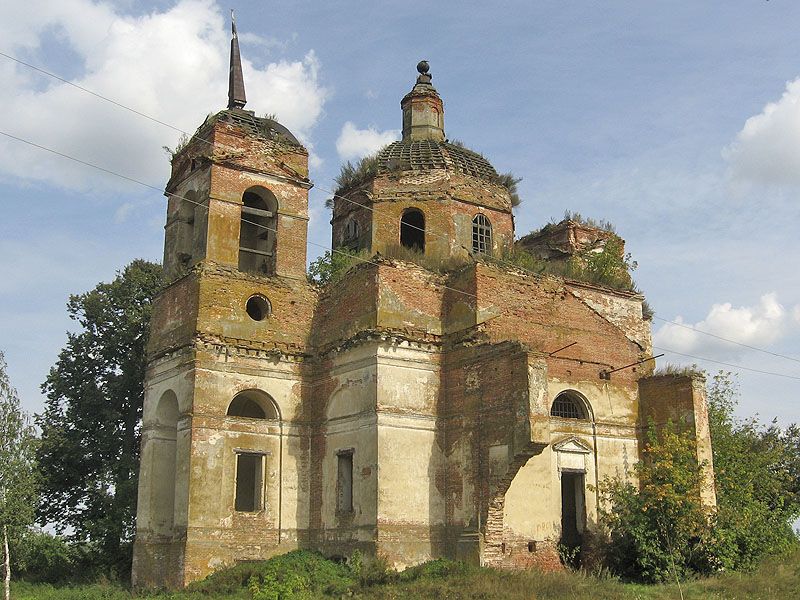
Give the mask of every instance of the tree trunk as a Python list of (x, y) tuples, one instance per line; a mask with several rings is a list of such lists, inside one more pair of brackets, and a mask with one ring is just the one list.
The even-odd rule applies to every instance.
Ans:
[(4, 600), (10, 600), (10, 583), (11, 575), (9, 551), (7, 530), (7, 526), (3, 524), (3, 534), (4, 556)]

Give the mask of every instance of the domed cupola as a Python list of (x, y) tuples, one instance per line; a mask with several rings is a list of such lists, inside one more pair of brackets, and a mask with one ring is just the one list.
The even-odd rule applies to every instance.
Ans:
[(513, 244), (512, 199), (494, 167), (481, 155), (445, 138), (443, 101), (433, 85), (428, 62), (422, 61), (416, 66), (419, 74), (413, 88), (401, 101), (403, 120), (402, 139), (385, 147), (374, 156), (364, 159), (348, 178), (342, 181), (333, 202), (333, 246), (385, 253), (397, 245), (443, 258), (481, 254), (499, 254)]

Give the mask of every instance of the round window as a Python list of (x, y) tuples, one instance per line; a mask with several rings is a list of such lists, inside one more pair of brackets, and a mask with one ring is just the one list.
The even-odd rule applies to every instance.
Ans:
[(246, 307), (246, 311), (250, 318), (256, 321), (260, 321), (271, 315), (271, 305), (268, 299), (260, 295), (253, 295), (247, 300)]

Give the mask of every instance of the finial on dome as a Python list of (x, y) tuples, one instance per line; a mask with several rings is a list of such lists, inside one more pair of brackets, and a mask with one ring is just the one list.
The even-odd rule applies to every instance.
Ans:
[(417, 65), (417, 70), (420, 75), (419, 75), (417, 79), (417, 83), (430, 84), (431, 82), (431, 75), (429, 74), (430, 66), (426, 60), (421, 60)]
[(244, 107), (246, 103), (246, 98), (238, 40), (238, 36), (235, 21), (234, 11), (231, 9), (231, 23), (232, 33), (230, 59), (228, 102), (228, 109), (238, 108), (240, 109)]

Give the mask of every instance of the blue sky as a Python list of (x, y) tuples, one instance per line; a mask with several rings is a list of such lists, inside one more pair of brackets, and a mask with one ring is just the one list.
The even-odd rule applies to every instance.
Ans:
[[(800, 279), (797, 275), (800, 171), (800, 4), (781, 2), (572, 2), (427, 3), (405, 2), (235, 2), (250, 110), (277, 114), (312, 150), (311, 241), (329, 244), (329, 216), (323, 205), (342, 160), (355, 158), (400, 135), (399, 100), (414, 84), (416, 62), (425, 58), (445, 103), (445, 132), (488, 157), (498, 169), (523, 177), (516, 223), (518, 236), (570, 210), (613, 222), (640, 266), (634, 276), (661, 320), (653, 322), (656, 345), (679, 352), (800, 378), (800, 363), (737, 346), (666, 323), (672, 320), (783, 355), (800, 357)], [(0, 346), (26, 407), (35, 412), (43, 407), (39, 388), (72, 326), (64, 311), (68, 294), (86, 291), (134, 258), (161, 259), (165, 198), (157, 192), (95, 171), (0, 136), (0, 193), (5, 216), (0, 223)], [(226, 102), (229, 6), (210, 1), (108, 2), (33, 0), (0, 5), (0, 51), (57, 73), (71, 81), (190, 132)], [(0, 57), (0, 129), (162, 188), (168, 175), (168, 159), (161, 146), (174, 146), (180, 134)], [(800, 422), (800, 380), (741, 371), (742, 413)], [(716, 371), (717, 365), (671, 354), (659, 362), (693, 363)]]

